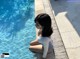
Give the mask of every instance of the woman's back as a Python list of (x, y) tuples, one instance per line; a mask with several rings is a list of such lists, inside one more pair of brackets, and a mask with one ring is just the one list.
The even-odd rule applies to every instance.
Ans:
[[(55, 53), (54, 53), (53, 45), (52, 44), (53, 44), (51, 38), (48, 37), (40, 37), (38, 38), (39, 39), (39, 43), (41, 43), (43, 45), (43, 50), (47, 49), (48, 46), (48, 51), (47, 51), (46, 59), (55, 59)], [(44, 48), (44, 45), (46, 44), (47, 46)], [(46, 53), (43, 51), (43, 54), (42, 55)], [(46, 43), (44, 44), (44, 43)]]

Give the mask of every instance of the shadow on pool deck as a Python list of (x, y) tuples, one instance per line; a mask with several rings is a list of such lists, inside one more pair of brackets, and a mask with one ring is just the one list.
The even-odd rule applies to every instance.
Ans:
[[(51, 59), (55, 59), (55, 55), (51, 54), (50, 54), (48, 55), (47, 55), (46, 59)], [(43, 59), (42, 56), (42, 54), (36, 53), (35, 55), (36, 59)], [(53, 55), (53, 56), (52, 57), (52, 55)], [(53, 57), (54, 55), (54, 58)]]
[[(60, 0), (55, 2), (52, 0), (50, 0), (50, 1), (52, 5), (53, 10), (54, 10), (55, 15), (56, 17), (59, 13), (66, 12), (65, 17), (66, 15), (66, 17), (70, 22), (80, 37), (80, 15), (79, 17), (80, 13), (80, 2), (76, 2), (79, 0), (74, 0), (73, 2), (69, 2), (72, 0)], [(75, 2), (74, 3), (74, 1), (75, 1)]]

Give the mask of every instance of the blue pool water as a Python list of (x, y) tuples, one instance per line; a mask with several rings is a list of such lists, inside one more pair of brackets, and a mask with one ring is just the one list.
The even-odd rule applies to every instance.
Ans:
[(30, 52), (28, 48), (29, 48), (29, 44), (34, 38), (35, 40), (35, 35), (36, 37), (35, 33), (34, 18), (34, 0), (1, 0), (0, 3), (0, 54), (6, 52), (8, 52), (10, 55), (10, 57), (6, 58), (2, 58), (5, 59), (32, 59), (34, 58), (33, 53)]

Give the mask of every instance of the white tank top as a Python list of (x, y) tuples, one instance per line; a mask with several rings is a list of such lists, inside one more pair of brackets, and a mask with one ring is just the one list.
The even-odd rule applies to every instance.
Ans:
[(44, 48), (43, 53), (43, 58), (46, 58), (49, 48), (52, 47), (53, 48), (52, 42), (51, 38), (47, 37), (38, 37), (38, 42), (42, 44)]

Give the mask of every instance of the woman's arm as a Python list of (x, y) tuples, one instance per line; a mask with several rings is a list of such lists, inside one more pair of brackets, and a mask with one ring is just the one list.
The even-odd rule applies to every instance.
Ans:
[(41, 44), (37, 41), (39, 40), (37, 39), (33, 41), (29, 44), (32, 45), (36, 45)]
[(45, 59), (47, 56), (49, 44), (48, 40), (47, 42), (46, 40), (43, 44), (44, 49), (43, 52), (43, 59)]
[(36, 35), (37, 39), (33, 40), (30, 44), (31, 45), (35, 45), (40, 44), (38, 41), (39, 36), (41, 36), (41, 29), (36, 29), (37, 31), (36, 30)]

